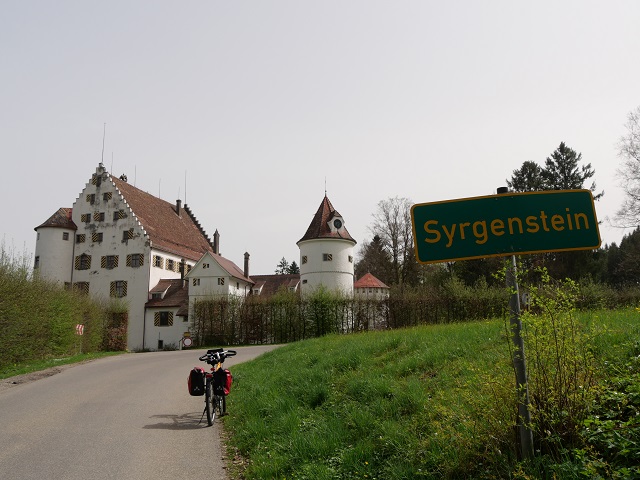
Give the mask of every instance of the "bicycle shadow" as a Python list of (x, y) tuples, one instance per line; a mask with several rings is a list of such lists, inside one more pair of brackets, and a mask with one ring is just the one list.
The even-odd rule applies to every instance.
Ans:
[(145, 425), (141, 428), (146, 429), (155, 429), (178, 430), (198, 429), (203, 428), (208, 428), (207, 419), (203, 417), (202, 413), (186, 413), (188, 414), (176, 415), (169, 414), (163, 415), (154, 415), (148, 418), (152, 418), (163, 419), (157, 423)]

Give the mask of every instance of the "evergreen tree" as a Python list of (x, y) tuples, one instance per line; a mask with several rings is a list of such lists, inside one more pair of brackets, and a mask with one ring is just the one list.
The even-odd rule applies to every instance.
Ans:
[(370, 273), (389, 286), (393, 283), (393, 267), (389, 255), (384, 246), (381, 238), (376, 234), (370, 242), (363, 241), (360, 252), (360, 258), (355, 265), (355, 275), (357, 279), (368, 273)]
[(512, 175), (511, 180), (506, 180), (507, 185), (511, 191), (520, 192), (535, 191), (544, 190), (544, 182), (542, 173), (542, 169), (539, 165), (532, 161), (525, 161), (520, 169), (514, 170)]
[[(521, 168), (513, 171), (511, 179), (506, 181), (508, 186), (515, 192), (555, 190), (589, 189), (594, 195), (595, 200), (601, 198), (604, 193), (595, 194), (596, 184), (592, 179), (596, 174), (590, 163), (583, 165), (579, 165), (582, 160), (582, 155), (561, 142), (558, 148), (547, 158), (543, 168), (531, 161), (524, 162)], [(602, 277), (603, 260), (601, 257), (607, 254), (600, 251), (577, 251), (575, 252), (553, 252), (542, 254), (533, 255), (527, 260), (533, 265), (543, 265), (547, 267), (551, 275), (555, 278), (571, 278), (577, 280), (588, 275), (594, 279)], [(590, 185), (585, 188), (585, 183), (590, 181)]]
[(289, 268), (289, 264), (287, 260), (286, 260), (283, 256), (281, 260), (278, 264), (275, 271), (275, 274), (279, 275), (287, 273)]
[(594, 199), (597, 200), (602, 197), (603, 193), (595, 194), (596, 186), (594, 181), (586, 188), (584, 184), (595, 176), (595, 172), (590, 163), (579, 166), (583, 156), (561, 142), (558, 148), (546, 159), (544, 168), (532, 161), (525, 161), (519, 169), (514, 170), (511, 179), (506, 180), (507, 186), (515, 192), (580, 189), (589, 188), (594, 194)]
[[(562, 141), (559, 146), (545, 162), (545, 166), (542, 170), (542, 177), (544, 184), (544, 190), (560, 190), (581, 189), (585, 188), (585, 183), (595, 175), (595, 172), (589, 163), (580, 167), (578, 165), (582, 158), (581, 154), (566, 146)], [(595, 182), (592, 182), (588, 189), (595, 193), (596, 187)], [(604, 193), (594, 194), (594, 200), (599, 199)]]
[(616, 279), (616, 283), (624, 285), (636, 285), (640, 276), (640, 227), (630, 234), (623, 237), (620, 244), (618, 262), (614, 274)]
[(285, 273), (292, 274), (300, 274), (300, 270), (296, 262), (294, 261), (293, 260), (289, 266), (288, 265), (287, 272)]

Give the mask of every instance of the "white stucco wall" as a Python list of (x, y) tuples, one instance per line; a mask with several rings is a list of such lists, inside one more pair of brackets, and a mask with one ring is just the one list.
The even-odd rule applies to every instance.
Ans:
[[(183, 348), (181, 342), (185, 332), (189, 331), (189, 323), (185, 321), (186, 317), (176, 316), (177, 307), (155, 307), (153, 308), (147, 308), (145, 314), (146, 336), (145, 343), (147, 348), (154, 350), (159, 349), (159, 340), (162, 340), (163, 348), (172, 347), (179, 349)], [(158, 326), (154, 325), (155, 317), (156, 312), (170, 312), (173, 314), (172, 325), (168, 326)]]
[(381, 300), (385, 299), (389, 297), (389, 289), (381, 288), (368, 287), (366, 288), (354, 288), (354, 297), (357, 298), (369, 300)]
[(215, 260), (215, 255), (207, 252), (195, 265), (187, 276), (189, 287), (189, 310), (190, 324), (192, 325), (194, 320), (193, 309), (195, 302), (209, 298), (219, 296), (226, 296), (245, 297), (250, 291), (250, 284), (244, 280), (233, 277)]
[[(72, 275), (74, 243), (75, 241), (75, 231), (71, 229), (52, 227), (42, 227), (37, 230), (36, 239), (35, 257), (38, 259), (38, 274), (42, 278), (63, 285), (71, 281)], [(68, 237), (67, 241), (62, 238), (65, 232)]]
[[(303, 295), (311, 293), (321, 285), (326, 288), (349, 296), (353, 294), (354, 270), (354, 245), (351, 241), (339, 239), (321, 239), (304, 240), (299, 242), (300, 254), (301, 291)], [(325, 254), (331, 255), (331, 261), (324, 260)]]

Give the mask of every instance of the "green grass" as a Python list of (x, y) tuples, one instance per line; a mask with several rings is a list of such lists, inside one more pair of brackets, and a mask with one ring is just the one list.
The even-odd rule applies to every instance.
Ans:
[[(431, 326), (402, 330), (327, 337), (290, 344), (233, 369), (234, 385), (228, 400), (230, 415), (224, 419), (230, 445), (245, 459), (243, 472), (235, 471), (248, 479), (330, 479), (517, 478), (517, 439), (513, 429), (516, 409), (514, 401), (515, 382), (504, 321), (496, 321)], [(623, 358), (631, 343), (640, 339), (639, 314), (634, 310), (581, 314), (580, 321), (602, 326), (594, 348), (601, 365)]]
[(99, 358), (120, 354), (125, 352), (91, 352), (93, 353), (80, 354), (59, 358), (50, 358), (9, 365), (5, 365), (0, 371), (0, 379), (4, 379), (18, 375), (26, 374), (47, 369), (53, 367), (69, 364), (78, 363)]

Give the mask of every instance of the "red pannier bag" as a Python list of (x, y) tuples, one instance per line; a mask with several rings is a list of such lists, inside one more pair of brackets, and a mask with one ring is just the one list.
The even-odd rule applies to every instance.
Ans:
[(220, 393), (224, 392), (225, 396), (229, 394), (233, 379), (231, 372), (227, 369), (219, 368), (214, 374), (214, 384), (216, 393)]

